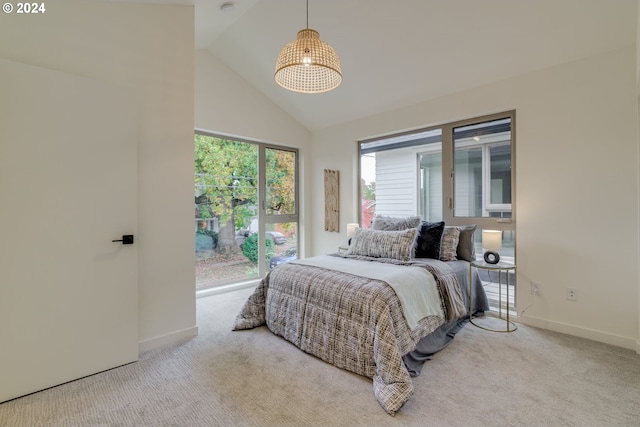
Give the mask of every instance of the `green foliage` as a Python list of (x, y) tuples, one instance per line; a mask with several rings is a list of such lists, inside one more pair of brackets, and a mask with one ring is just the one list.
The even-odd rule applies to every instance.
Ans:
[(214, 244), (214, 248), (217, 244), (218, 240), (218, 233), (212, 230), (203, 229), (199, 229), (197, 233), (209, 236), (212, 238)]
[(284, 150), (267, 148), (265, 151), (266, 175), (268, 214), (283, 214), (295, 212), (295, 177), (296, 173), (295, 168), (295, 153)]
[(236, 230), (245, 229), (251, 228), (250, 227), (252, 217), (256, 214), (254, 206), (243, 205), (235, 206), (234, 215), (234, 223)]
[(199, 205), (201, 206), (197, 206), (199, 210), (200, 214), (200, 218), (201, 218), (204, 220), (209, 219), (211, 216), (207, 205)]
[[(258, 155), (258, 146), (250, 143), (205, 135), (194, 134), (195, 197), (205, 196), (208, 203), (195, 206), (199, 209), (201, 218), (217, 217), (221, 225), (232, 224), (238, 229), (247, 228), (256, 214), (257, 199)], [(265, 154), (268, 214), (294, 213), (295, 209), (295, 152), (266, 147)]]
[(258, 275), (258, 266), (256, 265), (253, 266), (245, 268), (245, 277), (250, 278), (259, 276)]
[[(258, 233), (253, 233), (246, 237), (242, 246), (242, 251), (245, 256), (254, 264), (258, 263)], [(266, 257), (265, 257), (267, 261), (274, 256), (273, 239), (266, 239), (265, 243), (266, 245)]]
[(214, 250), (217, 245), (218, 233), (210, 230), (197, 230), (195, 237), (195, 243), (196, 251)]
[[(220, 224), (226, 224), (234, 215), (236, 206), (257, 205), (257, 146), (248, 143), (209, 136), (196, 134), (194, 138), (194, 155), (196, 195), (204, 194), (211, 203), (209, 207), (213, 215), (219, 218)], [(250, 213), (245, 210), (242, 214), (246, 217)]]
[(371, 182), (370, 184), (366, 184), (366, 181), (362, 178), (361, 183), (362, 198), (366, 200), (375, 201), (376, 182)]

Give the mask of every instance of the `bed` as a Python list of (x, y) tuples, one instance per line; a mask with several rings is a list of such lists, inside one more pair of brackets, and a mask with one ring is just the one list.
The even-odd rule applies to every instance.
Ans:
[[(453, 260), (440, 255), (445, 243), (445, 223), (437, 223), (441, 234), (435, 233), (438, 256), (420, 257), (434, 245), (429, 226), (435, 224), (422, 221), (410, 228), (396, 225), (396, 229), (357, 229), (348, 252), (303, 259), (278, 266), (267, 275), (246, 302), (236, 319), (234, 330), (250, 329), (263, 325), (304, 351), (338, 367), (373, 379), (374, 396), (388, 414), (393, 415), (408, 401), (413, 392), (412, 377), (419, 375), (424, 361), (448, 345), (467, 319), (469, 310), (469, 262), (458, 258), (459, 228), (456, 239)], [(476, 274), (473, 279), (474, 297), (470, 309), (477, 313), (489, 309), (481, 282)]]

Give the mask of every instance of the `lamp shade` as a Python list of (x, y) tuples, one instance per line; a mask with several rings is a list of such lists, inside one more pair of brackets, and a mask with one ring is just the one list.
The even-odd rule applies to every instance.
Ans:
[(308, 28), (298, 31), (296, 40), (286, 45), (281, 51), (276, 61), (275, 74), (275, 81), (281, 86), (292, 91), (304, 93), (319, 93), (329, 91), (340, 85), (342, 81), (341, 65), (336, 51), (328, 44), (321, 40), (317, 31)]
[(501, 249), (502, 245), (502, 231), (498, 230), (482, 230), (482, 245), (486, 250), (493, 251)]
[(347, 237), (350, 238), (355, 234), (355, 230), (359, 227), (359, 224), (357, 223), (348, 223), (347, 226)]

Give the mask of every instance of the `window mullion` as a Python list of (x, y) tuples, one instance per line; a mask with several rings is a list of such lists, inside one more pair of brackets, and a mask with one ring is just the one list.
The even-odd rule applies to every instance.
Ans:
[(453, 127), (448, 125), (442, 126), (442, 192), (443, 198), (442, 202), (443, 210), (443, 218), (445, 222), (452, 223), (455, 211), (454, 182), (455, 178), (454, 157), (453, 134)]
[(490, 204), (491, 196), (491, 170), (490, 151), (488, 145), (484, 144), (482, 147), (482, 205), (483, 218), (485, 216), (484, 214), (488, 212)]
[(266, 246), (265, 239), (266, 223), (265, 219), (266, 215), (266, 160), (265, 147), (263, 144), (259, 144), (258, 155), (258, 189), (257, 193), (259, 215), (258, 216), (258, 261), (258, 276), (263, 278), (267, 271), (265, 263), (262, 261), (266, 259)]

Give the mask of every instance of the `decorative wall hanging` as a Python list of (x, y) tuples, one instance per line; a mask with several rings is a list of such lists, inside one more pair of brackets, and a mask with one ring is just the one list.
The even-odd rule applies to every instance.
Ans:
[(339, 171), (324, 169), (325, 211), (325, 231), (339, 232)]

